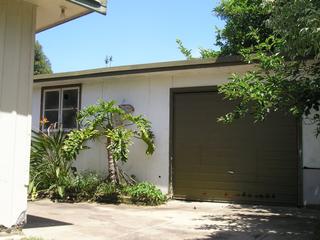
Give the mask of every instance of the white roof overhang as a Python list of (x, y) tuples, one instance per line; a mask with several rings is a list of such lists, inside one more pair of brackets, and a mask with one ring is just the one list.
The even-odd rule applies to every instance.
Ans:
[(85, 15), (95, 11), (105, 15), (106, 13), (106, 0), (23, 0), (33, 4), (37, 6), (36, 29), (37, 33), (53, 27), (66, 22)]

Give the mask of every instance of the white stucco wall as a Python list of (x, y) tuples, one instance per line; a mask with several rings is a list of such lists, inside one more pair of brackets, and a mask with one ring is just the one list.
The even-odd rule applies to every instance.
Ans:
[[(143, 114), (152, 122), (152, 126), (156, 137), (156, 151), (153, 156), (147, 157), (144, 153), (144, 146), (138, 141), (131, 149), (128, 162), (125, 167), (128, 172), (135, 175), (140, 180), (146, 180), (154, 183), (161, 188), (162, 192), (169, 192), (169, 132), (170, 88), (205, 86), (212, 86), (221, 84), (227, 81), (230, 74), (235, 72), (239, 73), (247, 71), (249, 66), (239, 65), (237, 66), (230, 66), (188, 70), (130, 75), (126, 75), (110, 77), (102, 77), (91, 79), (86, 79), (46, 83), (45, 86), (60, 84), (82, 83), (82, 108), (88, 105), (96, 103), (97, 99), (102, 98), (106, 100), (115, 100), (119, 103), (127, 103), (133, 105), (135, 109), (135, 114)], [(106, 155), (103, 143), (96, 143), (91, 145), (92, 149), (82, 152), (74, 165), (80, 170), (90, 169), (98, 171), (106, 171)], [(319, 165), (320, 153), (317, 146), (320, 146), (315, 141), (309, 130), (304, 127), (303, 137), (304, 145), (304, 157), (306, 162), (310, 162), (312, 158)], [(39, 126), (38, 120), (40, 117), (40, 94), (41, 88), (45, 84), (34, 84), (34, 93), (33, 126)], [(320, 203), (320, 200), (310, 201), (310, 196), (306, 193), (304, 196), (308, 203)], [(304, 174), (305, 179), (304, 184), (308, 184), (303, 189), (308, 189), (310, 184), (307, 178), (308, 174)], [(319, 184), (320, 178), (314, 183)]]
[(303, 120), (302, 137), (302, 144), (303, 166), (303, 183), (304, 187), (303, 191), (304, 199), (304, 205), (320, 205), (320, 137), (316, 138), (315, 135), (315, 129), (316, 131), (315, 125), (311, 124), (309, 120)]
[(20, 223), (24, 220), (27, 207), (27, 191), (29, 167), (31, 116), (32, 83), (33, 75), (33, 52), (35, 28), (35, 17), (36, 13), (35, 6), (20, 0), (1, 0), (0, 3), (0, 144), (1, 148), (0, 155), (0, 190), (1, 194), (0, 203), (0, 224), (9, 227)]

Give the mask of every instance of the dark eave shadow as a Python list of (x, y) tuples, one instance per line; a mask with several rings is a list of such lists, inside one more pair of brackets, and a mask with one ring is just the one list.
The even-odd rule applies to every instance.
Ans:
[(68, 225), (73, 225), (73, 224), (56, 220), (52, 219), (45, 218), (32, 215), (27, 215), (27, 223), (24, 227), (24, 229), (36, 228), (47, 227), (63, 226)]

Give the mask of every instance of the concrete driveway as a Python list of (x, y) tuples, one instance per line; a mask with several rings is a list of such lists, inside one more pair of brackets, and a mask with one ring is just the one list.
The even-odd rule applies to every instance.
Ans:
[(128, 205), (103, 205), (87, 203), (71, 204), (54, 203), (46, 201), (29, 202), (29, 221), (24, 230), (24, 235), (41, 237), (47, 240), (79, 240), (140, 239), (147, 240), (156, 239), (173, 240), (177, 239), (196, 240), (222, 239), (243, 240), (255, 239), (262, 240), (282, 240), (286, 239), (295, 240), (307, 240), (316, 239), (313, 235), (316, 228), (320, 228), (320, 211), (315, 210), (279, 207), (268, 207), (214, 203), (171, 201), (165, 205), (157, 207), (143, 207)]

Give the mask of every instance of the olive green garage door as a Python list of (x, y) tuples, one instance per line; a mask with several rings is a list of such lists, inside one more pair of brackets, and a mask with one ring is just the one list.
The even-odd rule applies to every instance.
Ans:
[(296, 205), (298, 200), (298, 129), (296, 120), (280, 114), (274, 114), (262, 123), (254, 124), (251, 119), (240, 120), (230, 125), (225, 125), (216, 121), (218, 117), (226, 113), (232, 109), (232, 104), (228, 101), (222, 100), (222, 96), (213, 90), (208, 91), (204, 90), (173, 90), (171, 99), (172, 123), (172, 174), (173, 194), (176, 199), (235, 201), (241, 202), (282, 204), (289, 205)]

